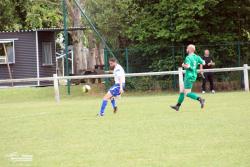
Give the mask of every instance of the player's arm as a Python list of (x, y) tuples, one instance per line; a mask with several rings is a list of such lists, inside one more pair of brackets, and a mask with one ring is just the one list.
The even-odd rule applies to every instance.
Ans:
[(124, 92), (123, 87), (122, 79), (121, 78), (123, 77), (119, 77), (120, 90), (120, 94), (122, 94)]
[(184, 64), (183, 62), (182, 67), (186, 69), (190, 68), (190, 60), (187, 58), (186, 57)]
[(211, 60), (210, 64), (209, 62), (208, 65), (209, 66), (215, 66), (215, 63)]
[(115, 72), (112, 70), (108, 70), (110, 71), (104, 71), (105, 74), (113, 74)]
[(190, 65), (188, 64), (183, 63), (182, 66), (182, 67), (186, 69), (190, 68)]
[(203, 64), (200, 64), (200, 73), (202, 78), (205, 79), (204, 71), (203, 68)]
[(199, 65), (204, 66), (206, 64), (205, 60), (204, 60), (199, 56), (198, 60), (198, 64), (201, 64)]
[(200, 73), (203, 74), (204, 73), (203, 69), (203, 65), (201, 63), (199, 67), (200, 67), (199, 70), (200, 68)]
[(119, 79), (120, 91), (121, 94), (124, 92), (123, 87), (122, 79), (123, 75), (119, 69), (116, 73), (116, 75), (117, 75)]
[(206, 63), (205, 60), (204, 60), (199, 56), (198, 62), (200, 67), (200, 73), (203, 79), (204, 78), (205, 78), (204, 74), (203, 67)]

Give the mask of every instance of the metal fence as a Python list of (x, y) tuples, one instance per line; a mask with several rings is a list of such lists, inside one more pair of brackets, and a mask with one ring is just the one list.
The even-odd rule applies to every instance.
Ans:
[[(133, 73), (155, 71), (175, 71), (180, 67), (184, 60), (186, 56), (186, 45), (180, 44), (174, 45), (169, 45), (153, 48), (133, 48), (115, 49), (112, 51), (118, 60), (120, 64), (124, 67), (127, 73)], [(228, 67), (241, 66), (244, 64), (250, 64), (250, 42), (240, 42), (236, 42), (218, 43), (213, 43), (202, 45), (196, 45), (196, 53), (203, 57), (205, 48), (210, 50), (210, 55), (216, 64), (215, 68), (223, 68)], [(243, 73), (239, 72), (237, 73), (228, 73), (223, 75), (219, 74), (215, 74), (215, 80), (219, 82), (220, 81), (226, 81), (240, 80), (239, 85), (243, 85)], [(177, 80), (177, 76), (171, 76), (164, 79), (171, 82), (172, 88), (175, 90), (179, 89), (176, 86)], [(105, 57), (106, 71), (108, 68), (108, 58), (112, 56), (108, 50), (105, 50)]]
[[(160, 48), (129, 48), (117, 49), (111, 50), (124, 68), (125, 67), (127, 73), (145, 72), (152, 71), (156, 71), (177, 70), (182, 63), (186, 56), (186, 45), (178, 44), (173, 46), (169, 45), (163, 46)], [(249, 64), (250, 60), (250, 42), (230, 42), (226, 43), (216, 43), (200, 45), (196, 45), (196, 53), (203, 57), (205, 48), (210, 50), (210, 55), (213, 59), (216, 64), (217, 69), (218, 68), (230, 67), (235, 66), (241, 66), (244, 64)], [(105, 60), (107, 61), (110, 56), (111, 58), (110, 50), (109, 52), (106, 48), (105, 53)], [(108, 64), (107, 62), (104, 64)]]

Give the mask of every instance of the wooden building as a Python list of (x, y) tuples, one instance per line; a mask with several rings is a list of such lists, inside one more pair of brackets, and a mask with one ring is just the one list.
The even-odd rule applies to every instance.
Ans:
[[(45, 29), (41, 29), (21, 31), (4, 31), (0, 32), (0, 79), (10, 79), (9, 71), (7, 64), (9, 64), (11, 74), (13, 79), (32, 78), (48, 77), (52, 77), (56, 72), (56, 34), (64, 30), (57, 28), (47, 28)], [(43, 82), (45, 83), (35, 82), (28, 83), (20, 83), (15, 85), (28, 85), (39, 86), (46, 85), (49, 83)], [(86, 28), (69, 28), (68, 31), (80, 30), (84, 30)], [(7, 58), (8, 62), (6, 62), (6, 54), (7, 52)]]

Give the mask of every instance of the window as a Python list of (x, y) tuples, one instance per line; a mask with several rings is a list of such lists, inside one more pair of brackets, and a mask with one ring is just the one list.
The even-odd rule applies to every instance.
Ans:
[(53, 65), (52, 58), (52, 43), (50, 42), (43, 42), (42, 45), (42, 58), (43, 58), (42, 62), (44, 66), (49, 65)]
[(0, 39), (0, 64), (7, 64), (7, 63), (11, 64), (15, 63), (15, 56), (14, 41), (1, 41)]

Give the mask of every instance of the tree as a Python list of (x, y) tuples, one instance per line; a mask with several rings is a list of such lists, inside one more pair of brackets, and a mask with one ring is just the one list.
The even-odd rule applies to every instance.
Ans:
[[(74, 59), (74, 65), (76, 74), (80, 74), (82, 71), (86, 71), (87, 69), (87, 55), (82, 53), (83, 49), (83, 34), (82, 30), (76, 30), (78, 31), (74, 31), (70, 32), (73, 41)], [(68, 9), (71, 25), (72, 23), (73, 27), (82, 27), (83, 24), (81, 18), (81, 12), (80, 10), (74, 2), (73, 0), (68, 0), (66, 1), (67, 3)], [(85, 2), (86, 1), (82, 0), (78, 2), (83, 6), (84, 6)]]
[(85, 8), (88, 15), (94, 21), (95, 25), (97, 28), (105, 38), (114, 48), (126, 46), (128, 42), (126, 40), (129, 38), (125, 38), (125, 34), (126, 30), (129, 26), (129, 20), (128, 16), (131, 11), (130, 9), (129, 11), (129, 6), (132, 2), (132, 0), (96, 0), (95, 1), (91, 0), (86, 0), (86, 8)]
[[(26, 10), (27, 16), (26, 14), (25, 24), (24, 28), (30, 29), (39, 28), (40, 28), (61, 27), (62, 25), (61, 3), (61, 0), (27, 0), (30, 2), (28, 3), (27, 4)], [(19, 16), (17, 17), (20, 17), (20, 13)], [(21, 3), (22, 5), (24, 4), (22, 3)]]
[[(128, 47), (139, 48), (134, 54), (138, 60), (146, 60), (150, 63), (143, 64), (153, 70), (163, 70), (172, 69), (176, 66), (172, 51), (168, 47), (174, 45), (185, 45), (189, 43), (201, 44), (234, 41), (250, 41), (250, 0), (199, 0), (195, 1), (177, 0), (102, 0), (79, 0), (85, 11), (92, 20), (97, 28), (113, 48), (121, 48)], [(5, 30), (48, 27), (62, 27), (61, 0), (19, 0), (15, 1), (3, 0), (0, 3), (0, 30)], [(95, 49), (101, 42), (91, 31), (87, 31), (85, 35), (80, 31), (76, 31), (71, 33), (73, 40), (74, 48), (76, 59), (75, 65), (77, 73), (82, 70), (87, 69), (87, 65), (88, 59), (81, 54), (81, 48), (84, 44), (83, 39), (87, 39), (87, 44), (91, 49)], [(73, 0), (67, 0), (71, 25), (78, 26), (87, 25), (81, 17), (80, 11), (75, 5)], [(221, 50), (227, 50), (228, 55), (235, 55), (235, 48), (224, 48)], [(224, 60), (228, 58), (222, 56), (217, 59)], [(95, 57), (93, 50), (90, 57)], [(179, 48), (179, 52), (183, 52), (183, 48)], [(243, 50), (249, 50), (246, 46)]]
[[(0, 3), (0, 30), (14, 30), (23, 28), (23, 23), (26, 21), (22, 19), (26, 17), (27, 16), (22, 16), (26, 14), (25, 13), (24, 11), (26, 8), (21, 9), (21, 4), (15, 1), (5, 0), (1, 0)], [(19, 16), (20, 13), (20, 18)], [(24, 4), (26, 4), (25, 2)]]
[(60, 12), (60, 0), (21, 0), (13, 1), (7, 0), (3, 0), (1, 1), (0, 2), (0, 24), (1, 22), (0, 30), (12, 30), (29, 29), (49, 27), (58, 27), (62, 25), (61, 22), (62, 18)]

